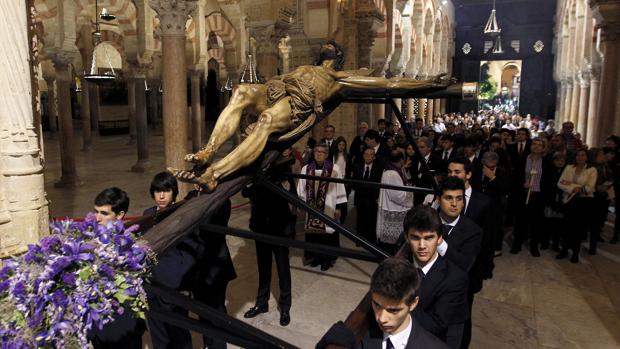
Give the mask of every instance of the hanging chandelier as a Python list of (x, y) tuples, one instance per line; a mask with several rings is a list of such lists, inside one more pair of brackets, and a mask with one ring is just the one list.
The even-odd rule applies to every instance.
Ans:
[(99, 25), (99, 18), (105, 21), (110, 21), (115, 19), (116, 17), (108, 12), (107, 8), (103, 8), (100, 15), (98, 13), (98, 0), (95, 0), (95, 15), (96, 25), (95, 30), (93, 33), (93, 50), (90, 70), (89, 73), (84, 72), (84, 80), (97, 84), (101, 84), (112, 81), (116, 79), (116, 75), (106, 48), (104, 45), (102, 48), (107, 62), (111, 70), (102, 74), (98, 74), (97, 63), (97, 49), (101, 42), (101, 33)]
[(501, 33), (501, 29), (498, 24), (497, 21), (496, 15), (495, 0), (493, 0), (493, 8), (490, 15), (488, 19), (484, 30), (484, 34), (491, 35), (498, 35)]
[(498, 35), (495, 40), (492, 53), (495, 54), (499, 54), (504, 53), (502, 46), (501, 40), (501, 36), (499, 35)]
[(240, 83), (258, 84), (261, 83), (254, 66), (252, 54), (248, 54), (246, 61), (246, 64), (243, 70), (242, 74), (240, 78)]
[(224, 85), (221, 87), (220, 92), (232, 91), (233, 89), (233, 84), (231, 79), (229, 78), (231, 77), (227, 77), (227, 79)]

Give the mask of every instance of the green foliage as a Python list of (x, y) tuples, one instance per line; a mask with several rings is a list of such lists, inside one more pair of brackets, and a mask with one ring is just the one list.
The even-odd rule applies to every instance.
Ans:
[(480, 79), (479, 92), (479, 99), (484, 100), (488, 100), (492, 99), (495, 95), (497, 91), (497, 82), (492, 80), (488, 72), (489, 68), (488, 64), (483, 64), (481, 67)]

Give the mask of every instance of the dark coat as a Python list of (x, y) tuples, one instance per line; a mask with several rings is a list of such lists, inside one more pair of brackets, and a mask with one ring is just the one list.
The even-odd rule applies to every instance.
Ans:
[(468, 279), (467, 274), (458, 267), (440, 255), (426, 275), (421, 280), (419, 291), (420, 302), (413, 312), (413, 316), (420, 325), (437, 337), (445, 341), (448, 327), (449, 325), (463, 323), (468, 319), (470, 315), (467, 300), (467, 291)]
[(445, 257), (453, 263), (460, 267), (464, 271), (469, 272), (481, 249), (481, 244), (483, 233), (481, 228), (476, 225), (474, 221), (469, 218), (461, 215), (458, 222), (449, 235), (442, 237), (448, 243), (448, 248)]
[(525, 170), (527, 157), (530, 153), (531, 140), (527, 140), (522, 154), (520, 156), (518, 153), (518, 143), (514, 143), (507, 145), (506, 150), (509, 157), (513, 175), (513, 187), (521, 189), (525, 180)]
[[(347, 348), (368, 349), (382, 349), (383, 333), (375, 321), (374, 315), (372, 311), (367, 315), (368, 321), (368, 331), (363, 338), (361, 343), (356, 345), (355, 336), (352, 331), (345, 326), (343, 322), (339, 322), (333, 325), (318, 343), (315, 349), (322, 349), (332, 344)], [(443, 342), (426, 330), (412, 317), (412, 332), (409, 337), (406, 349), (448, 349), (449, 347)]]
[(482, 288), (483, 280), (491, 277), (494, 266), (494, 256), (496, 231), (493, 222), (493, 203), (488, 196), (474, 189), (471, 194), (470, 201), (464, 215), (473, 220), (482, 230), (481, 248), (469, 273), (470, 285), (470, 290), (474, 293), (479, 292)]
[[(361, 187), (357, 188), (353, 188), (355, 191), (355, 195), (354, 202), (356, 206), (363, 204), (362, 201), (368, 201), (376, 203), (378, 199), (379, 195), (379, 188), (374, 188)], [(368, 180), (372, 182), (380, 183), (384, 168), (381, 163), (375, 160), (373, 163)], [(355, 164), (353, 172), (353, 180), (363, 180), (364, 173), (365, 169), (365, 164), (366, 163), (363, 162)]]

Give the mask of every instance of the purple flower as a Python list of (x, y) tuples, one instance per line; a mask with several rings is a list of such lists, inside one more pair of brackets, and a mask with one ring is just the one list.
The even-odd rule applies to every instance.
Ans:
[(63, 273), (61, 278), (62, 282), (69, 286), (75, 286), (76, 284), (76, 278), (75, 274), (71, 273)]
[(114, 269), (107, 264), (103, 264), (99, 266), (99, 272), (103, 275), (109, 278), (113, 278), (115, 274)]
[(29, 244), (28, 247), (28, 251), (24, 256), (24, 261), (28, 263), (30, 263), (37, 262), (41, 260), (43, 256), (42, 253), (43, 252), (40, 246), (39, 245)]
[(0, 283), (0, 294), (1, 294), (9, 288), (10, 284), (10, 280), (5, 280), (1, 282)]
[(34, 336), (34, 340), (37, 346), (38, 347), (42, 347), (46, 344), (51, 342), (53, 338), (53, 334), (52, 331), (40, 331)]
[(75, 260), (84, 261), (93, 261), (95, 258), (93, 254), (91, 253), (94, 248), (93, 244), (84, 243), (77, 241), (68, 241), (63, 244), (63, 252), (70, 257)]
[(125, 252), (129, 251), (133, 245), (133, 240), (131, 236), (118, 234), (120, 235), (114, 235), (114, 242), (117, 247), (118, 251), (122, 253)]
[(60, 238), (56, 235), (50, 235), (42, 238), (39, 243), (41, 246), (42, 251), (47, 254), (48, 254), (57, 246), (61, 244), (61, 242)]

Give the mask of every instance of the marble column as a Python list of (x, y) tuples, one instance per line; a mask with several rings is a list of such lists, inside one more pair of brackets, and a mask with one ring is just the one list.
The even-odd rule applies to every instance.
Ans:
[(435, 115), (440, 114), (441, 114), (441, 100), (439, 99), (434, 99), (433, 102), (433, 110)]
[(0, 258), (5, 258), (26, 252), (28, 244), (36, 243), (40, 236), (48, 233), (48, 203), (45, 196), (43, 171), (39, 141), (34, 125), (33, 110), (33, 94), (32, 90), (33, 72), (31, 62), (37, 62), (33, 50), (33, 32), (29, 32), (27, 23), (32, 23), (32, 18), (28, 19), (27, 14), (32, 12), (26, 8), (27, 1), (1, 1), (0, 9), (4, 19), (0, 22), (0, 41), (12, 43), (0, 52), (0, 100), (11, 103), (4, 103), (0, 111)]
[(145, 86), (145, 82), (146, 76), (143, 71), (138, 71), (134, 77), (135, 115), (135, 126), (137, 150), (137, 162), (131, 169), (132, 172), (145, 172), (149, 166), (148, 132), (147, 115), (147, 106)]
[(426, 99), (422, 98), (419, 98), (418, 101), (418, 113), (417, 117), (421, 118), (426, 121), (424, 122), (428, 125), (432, 124), (431, 122), (430, 124), (426, 116), (426, 103), (425, 105)]
[(432, 124), (434, 110), (434, 106), (433, 99), (427, 99), (426, 116), (426, 118), (429, 124)]
[[(185, 59), (185, 28), (189, 13), (193, 12), (197, 5), (195, 1), (171, 0), (152, 0), (148, 3), (156, 12), (161, 24), (162, 34), (162, 67), (163, 89), (163, 119), (165, 154), (165, 167), (180, 168), (185, 168), (187, 165), (183, 159), (188, 152), (188, 139), (187, 130), (188, 126), (187, 105), (187, 86), (186, 81), (187, 71)], [(185, 191), (190, 187), (186, 186)]]
[(586, 140), (587, 124), (587, 117), (589, 97), (590, 81), (589, 74), (586, 72), (580, 75), (579, 84), (580, 88), (579, 101), (579, 108), (577, 120), (576, 125), (576, 129), (579, 134), (581, 134), (582, 140)]
[(580, 98), (580, 94), (579, 79), (574, 79), (573, 84), (571, 102), (570, 117), (569, 121), (571, 121), (575, 126), (577, 125), (579, 109)]
[(127, 144), (130, 145), (134, 144), (136, 140), (136, 81), (134, 77), (127, 79), (128, 103), (128, 112), (129, 138)]
[(69, 65), (72, 60), (72, 54), (67, 52), (61, 52), (56, 54), (53, 60), (56, 72), (57, 80), (57, 91), (59, 122), (59, 135), (61, 166), (61, 177), (59, 181), (55, 183), (55, 187), (74, 187), (78, 182), (75, 158), (75, 149), (74, 142), (70, 90), (70, 86), (72, 82), (72, 78), (69, 69)]
[(55, 79), (50, 77), (46, 77), (45, 79), (47, 86), (47, 110), (50, 138), (53, 138), (53, 136), (57, 131), (57, 107), (55, 89)]
[(89, 84), (86, 80), (82, 80), (82, 90), (80, 94), (80, 111), (82, 122), (82, 126), (83, 142), (82, 151), (90, 151), (92, 144), (92, 132), (91, 125)]
[(618, 105), (620, 81), (620, 71), (618, 68), (620, 65), (620, 0), (591, 0), (589, 2), (598, 25), (602, 32), (601, 39), (604, 50), (604, 56), (601, 76), (600, 97), (598, 104), (598, 121), (594, 130), (593, 139), (592, 144), (598, 145), (603, 144), (604, 139), (611, 134), (618, 133), (617, 127), (620, 123), (616, 120), (620, 117), (620, 106)]
[[(356, 12), (357, 24), (356, 22), (357, 34), (357, 67), (371, 68), (372, 50), (377, 32), (376, 28), (378, 28), (373, 17), (369, 15), (368, 11), (361, 10), (358, 8)], [(374, 113), (374, 107), (370, 104), (357, 104), (357, 122), (367, 122), (370, 128), (376, 129), (376, 119), (373, 117)]]
[[(400, 112), (402, 113), (402, 99), (400, 98), (394, 98), (394, 102)], [(395, 113), (393, 111), (391, 114), (391, 118), (392, 122), (399, 121)], [(406, 120), (406, 115), (405, 118)]]
[[(566, 80), (565, 84), (566, 86), (566, 92), (564, 102), (564, 112), (562, 120), (562, 122), (570, 121), (571, 101), (573, 93), (573, 91), (572, 80)], [(562, 125), (557, 125), (560, 126)]]
[(190, 73), (191, 85), (191, 101), (192, 129), (192, 151), (195, 152), (199, 150), (202, 145), (202, 141), (203, 127), (200, 98), (200, 85), (202, 73), (200, 70), (195, 70)]
[(261, 78), (267, 80), (276, 75), (277, 75), (278, 59), (278, 47), (280, 39), (286, 34), (273, 23), (269, 24), (251, 25), (251, 34), (256, 41), (257, 46), (256, 53), (256, 68)]
[(591, 73), (590, 82), (589, 98), (588, 105), (587, 126), (587, 130), (585, 138), (586, 144), (593, 145), (595, 141), (595, 129), (598, 122), (598, 118), (597, 111), (598, 113), (599, 90), (600, 82), (598, 74), (596, 70)]
[(95, 84), (88, 84), (90, 91), (89, 91), (91, 114), (91, 129), (93, 134), (98, 136), (99, 132), (99, 115), (101, 115), (100, 104), (100, 98), (99, 87)]

